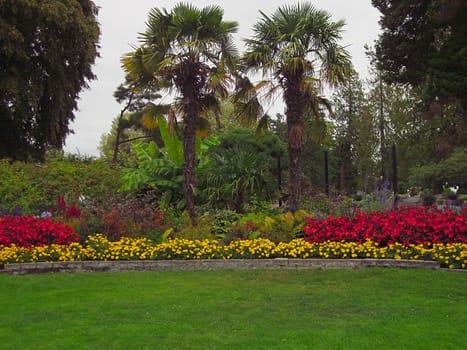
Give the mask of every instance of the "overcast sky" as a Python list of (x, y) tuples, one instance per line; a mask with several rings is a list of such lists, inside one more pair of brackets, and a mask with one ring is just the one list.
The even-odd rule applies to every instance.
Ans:
[[(112, 121), (119, 113), (122, 107), (114, 99), (112, 95), (118, 85), (124, 81), (124, 73), (121, 67), (120, 59), (123, 54), (132, 51), (132, 46), (138, 45), (138, 33), (145, 31), (147, 17), (151, 8), (156, 7), (170, 9), (181, 1), (159, 0), (93, 0), (100, 9), (98, 17), (101, 27), (100, 53), (101, 57), (97, 59), (93, 70), (98, 78), (90, 83), (90, 89), (83, 91), (78, 104), (79, 110), (75, 113), (76, 118), (71, 127), (75, 133), (68, 136), (65, 147), (65, 152), (76, 153), (83, 155), (99, 155), (98, 148), (101, 135), (110, 131)], [(363, 78), (367, 77), (368, 61), (364, 52), (364, 44), (372, 45), (379, 33), (379, 12), (371, 5), (371, 0), (310, 0), (312, 4), (319, 9), (328, 11), (334, 20), (344, 19), (346, 23), (342, 44), (347, 46), (352, 56), (353, 65)], [(242, 39), (250, 36), (252, 27), (259, 17), (259, 9), (269, 15), (280, 6), (286, 4), (296, 4), (297, 0), (237, 0), (199, 1), (189, 1), (198, 7), (215, 4), (221, 6), (224, 10), (224, 20), (235, 21), (239, 22), (239, 29), (235, 37), (240, 53), (243, 49)], [(277, 112), (283, 113), (283, 105), (275, 106)]]

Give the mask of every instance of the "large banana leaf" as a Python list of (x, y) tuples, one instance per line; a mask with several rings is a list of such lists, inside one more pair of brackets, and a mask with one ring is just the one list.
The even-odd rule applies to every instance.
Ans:
[(164, 143), (166, 152), (169, 157), (176, 165), (181, 166), (183, 165), (183, 144), (175, 133), (170, 134), (167, 121), (163, 118), (160, 118), (159, 123), (159, 129), (162, 139)]

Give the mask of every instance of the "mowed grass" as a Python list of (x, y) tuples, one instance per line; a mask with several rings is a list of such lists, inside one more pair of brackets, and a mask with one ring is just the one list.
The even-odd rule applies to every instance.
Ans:
[(467, 274), (426, 270), (362, 269), (358, 270), (258, 270), (60, 274), (14, 276), (0, 275), (0, 349), (255, 349), (465, 349), (467, 345)]

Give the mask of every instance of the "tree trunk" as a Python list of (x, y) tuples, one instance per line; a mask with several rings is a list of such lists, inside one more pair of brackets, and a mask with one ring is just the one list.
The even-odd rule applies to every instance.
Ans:
[(111, 165), (112, 168), (116, 166), (118, 158), (119, 149), (120, 143), (121, 134), (123, 133), (123, 129), (120, 124), (120, 119), (117, 127), (116, 138), (114, 146), (113, 155)]
[(302, 151), (299, 149), (289, 147), (288, 151), (290, 160), (289, 168), (289, 209), (292, 213), (299, 209), (301, 201), (301, 173), (302, 163), (301, 159), (302, 155)]
[(191, 115), (189, 116), (185, 116), (184, 123), (183, 141), (184, 161), (183, 171), (184, 179), (184, 190), (185, 194), (186, 208), (194, 226), (197, 223), (194, 205), (194, 189), (196, 177), (196, 156), (195, 152), (196, 130), (196, 115)]
[(198, 92), (196, 85), (196, 74), (187, 77), (182, 87), (184, 122), (183, 133), (183, 147), (184, 161), (183, 170), (186, 207), (193, 225), (196, 226), (197, 222), (194, 203), (194, 190), (196, 178), (196, 150), (195, 146), (196, 138), (196, 127), (198, 115), (199, 115)]
[(345, 176), (345, 167), (343, 163), (342, 163), (340, 167), (340, 190), (341, 194), (342, 194), (346, 193)]
[(115, 167), (117, 163), (121, 136), (124, 130), (124, 128), (122, 125), (124, 114), (130, 107), (133, 101), (134, 96), (134, 92), (132, 91), (129, 96), (127, 103), (121, 111), (118, 120), (117, 131), (116, 135), (116, 139), (114, 147), (113, 157), (112, 158), (111, 167)]
[(304, 108), (305, 104), (303, 100), (303, 94), (299, 87), (301, 85), (296, 80), (295, 82), (291, 80), (289, 86), (284, 89), (284, 97), (286, 104), (286, 112), (288, 131), (288, 143), (289, 165), (289, 208), (292, 213), (296, 211), (300, 208), (302, 193), (301, 181), (302, 159), (303, 149), (306, 137), (305, 135)]
[(379, 120), (380, 138), (381, 166), (381, 178), (385, 180), (385, 130), (384, 109), (383, 86), (383, 80), (382, 82), (381, 72), (379, 77), (380, 99), (380, 116)]
[(235, 201), (234, 205), (235, 207), (235, 211), (240, 214), (244, 212), (243, 209), (244, 198), (244, 194), (242, 190), (239, 190), (236, 195), (235, 197)]

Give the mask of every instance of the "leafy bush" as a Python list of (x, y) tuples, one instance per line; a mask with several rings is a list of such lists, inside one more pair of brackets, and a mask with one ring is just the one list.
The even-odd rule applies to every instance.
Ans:
[(458, 242), (467, 243), (467, 208), (459, 213), (449, 210), (444, 211), (433, 208), (404, 207), (393, 211), (381, 212), (373, 212), (369, 214), (359, 212), (354, 218), (342, 217), (336, 218), (332, 217), (322, 220), (314, 218), (308, 218), (305, 228), (305, 239), (310, 242), (340, 241), (363, 242), (369, 238), (381, 245), (387, 245), (397, 242), (404, 244), (419, 244), (448, 243)]
[(210, 148), (207, 154), (208, 160), (204, 169), (200, 173), (198, 184), (199, 194), (202, 200), (214, 208), (227, 209), (233, 209), (240, 213), (245, 211), (246, 205), (251, 201), (271, 200), (278, 197), (276, 180), (274, 175), (277, 170), (277, 157), (284, 153), (284, 147), (279, 138), (271, 133), (267, 133), (260, 136), (248, 129), (234, 129), (228, 131), (219, 137), (220, 144)]
[(307, 212), (300, 210), (294, 213), (289, 212), (267, 217), (264, 222), (260, 230), (262, 238), (266, 238), (276, 243), (283, 242), (288, 242), (298, 237), (304, 237), (304, 226), (306, 222)]
[(259, 212), (246, 214), (242, 216), (236, 221), (233, 222), (227, 227), (224, 242), (228, 243), (234, 240), (240, 240), (262, 238), (268, 239), (274, 242), (287, 242), (298, 237), (303, 237), (304, 233), (303, 228), (306, 222), (306, 218), (309, 214), (302, 209), (294, 213), (289, 212), (285, 213)]
[(234, 211), (230, 210), (210, 210), (204, 214), (212, 219), (211, 232), (215, 235), (219, 237), (225, 237), (233, 223), (237, 221), (241, 216)]
[(459, 185), (462, 188), (467, 186), (466, 180), (467, 168), (467, 148), (460, 148), (455, 150), (445, 159), (439, 162), (434, 162), (421, 166), (411, 168), (410, 171), (409, 182), (423, 188), (429, 188), (436, 193), (442, 192), (442, 188), (443, 184), (447, 183)]
[(339, 195), (337, 196), (334, 195), (328, 196), (324, 194), (316, 194), (318, 195), (311, 196), (304, 201), (302, 206), (304, 210), (311, 213), (315, 216), (319, 218), (325, 218), (331, 215), (334, 216), (346, 216), (351, 217), (355, 215), (358, 208), (366, 207), (368, 203), (358, 202), (358, 203), (353, 200), (353, 198)]
[(89, 201), (83, 215), (84, 219), (83, 224), (86, 226), (80, 228), (80, 236), (84, 237), (90, 234), (98, 232), (103, 234), (113, 240), (118, 239), (124, 236), (135, 237), (142, 237), (146, 235), (151, 231), (156, 230), (164, 231), (168, 228), (164, 223), (164, 214), (161, 210), (157, 209), (157, 201), (152, 190), (138, 195), (131, 195), (120, 193), (113, 193), (106, 195), (104, 203), (97, 201)]
[(0, 160), (0, 208), (6, 209), (20, 206), (24, 215), (38, 215), (56, 206), (58, 198), (63, 197), (67, 202), (80, 208), (85, 206), (87, 201), (103, 198), (109, 193), (116, 192), (119, 187), (120, 169), (111, 169), (108, 164), (94, 160), (82, 160), (69, 157), (58, 156), (48, 159), (45, 163), (39, 164), (16, 162), (11, 163), (7, 160)]
[(9, 245), (14, 244), (21, 247), (39, 246), (53, 244), (66, 245), (78, 240), (78, 236), (72, 227), (68, 225), (64, 225), (51, 219), (43, 219), (30, 216), (5, 216), (0, 219), (0, 245)]
[[(120, 190), (126, 192), (151, 189), (156, 193), (158, 197), (166, 206), (175, 205), (179, 209), (183, 209), (185, 206), (183, 184), (183, 164), (184, 160), (183, 151), (183, 143), (178, 137), (176, 133), (171, 134), (167, 123), (164, 118), (158, 119), (158, 126), (165, 148), (159, 148), (154, 141), (147, 143), (143, 142), (133, 143), (135, 149), (138, 161), (137, 167), (123, 169), (122, 186)], [(196, 142), (197, 172), (202, 171), (204, 155), (208, 149), (218, 143), (217, 139), (214, 135), (203, 140), (197, 137)]]
[(198, 217), (198, 221), (196, 226), (194, 226), (187, 212), (184, 212), (181, 216), (181, 221), (179, 226), (175, 228), (174, 236), (181, 239), (185, 239), (200, 240), (207, 239), (214, 240), (223, 238), (224, 234), (218, 230), (214, 230), (215, 222), (215, 218), (210, 215), (206, 213)]
[(138, 159), (138, 167), (124, 169), (124, 173), (122, 177), (122, 186), (121, 191), (132, 191), (148, 189), (152, 189), (157, 190), (158, 197), (164, 197), (167, 203), (183, 203), (179, 206), (184, 207), (183, 198), (183, 155), (180, 147), (180, 154), (176, 152), (169, 152), (165, 149), (158, 149), (154, 141), (148, 143), (139, 142), (133, 145)]
[(427, 192), (422, 195), (422, 201), (424, 206), (429, 207), (436, 203), (436, 197), (431, 193)]

